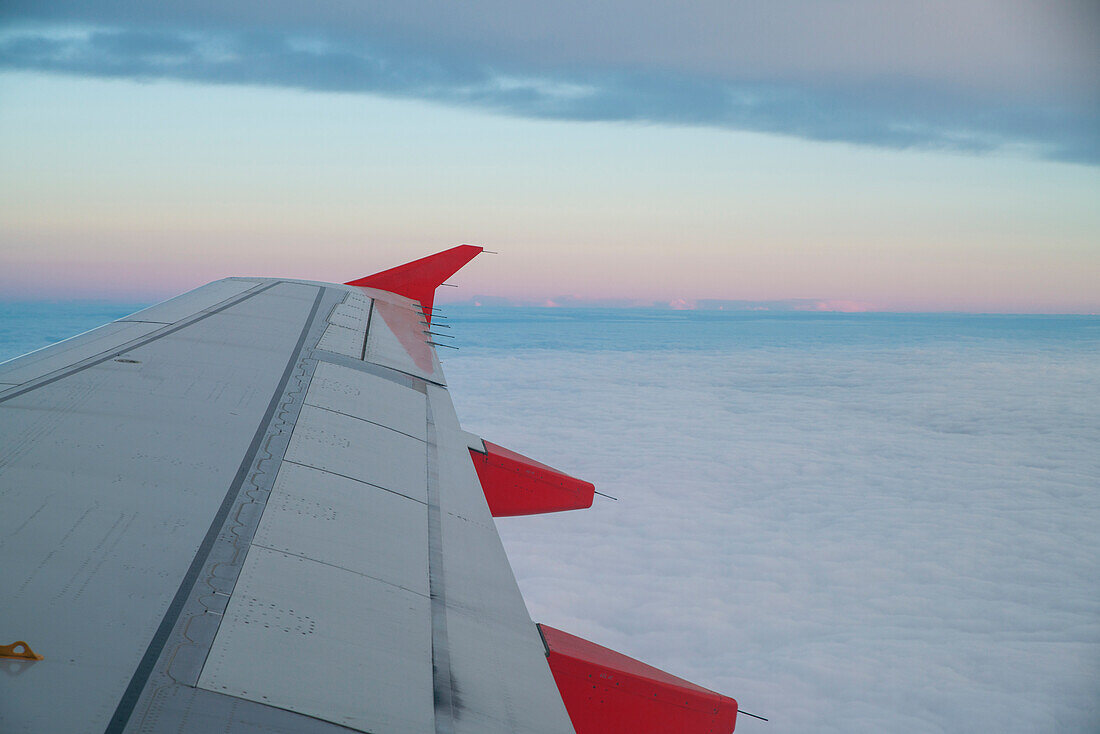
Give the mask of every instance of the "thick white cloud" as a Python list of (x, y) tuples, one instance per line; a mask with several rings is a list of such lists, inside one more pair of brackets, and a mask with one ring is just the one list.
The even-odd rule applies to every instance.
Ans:
[[(738, 731), (797, 732), (1096, 731), (1100, 726), (1100, 347), (1093, 324), (1028, 321), (917, 322), (873, 317), (877, 332), (864, 331), (873, 321), (816, 320), (793, 338), (769, 334), (766, 321), (715, 321), (694, 350), (664, 349), (669, 326), (553, 322), (557, 349), (521, 348), (523, 324), (511, 335), (483, 323), (450, 321), (467, 346), (444, 364), (464, 428), (587, 479), (621, 501), (598, 500), (591, 511), (497, 521), (533, 618), (597, 641), (739, 699), (744, 709), (771, 717), (771, 724), (741, 720)], [(568, 348), (575, 339), (586, 344), (606, 326), (606, 348)]]

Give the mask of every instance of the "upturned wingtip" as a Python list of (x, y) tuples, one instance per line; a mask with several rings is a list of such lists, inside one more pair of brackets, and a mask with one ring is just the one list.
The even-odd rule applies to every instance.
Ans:
[(420, 302), (426, 320), (430, 323), (435, 291), (447, 279), (484, 250), (481, 246), (463, 244), (392, 268), (345, 283), (347, 285), (373, 288), (388, 291)]

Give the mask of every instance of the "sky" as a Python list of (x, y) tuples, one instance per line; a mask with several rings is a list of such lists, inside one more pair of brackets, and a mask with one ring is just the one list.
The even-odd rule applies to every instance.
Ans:
[(226, 275), (272, 275), (344, 281), (466, 241), (502, 253), (440, 294), (441, 302), (649, 306), (858, 310), (1100, 313), (1100, 7), (1090, 0), (908, 3), (839, 2), (543, 3), (514, 2), (355, 4), (325, 0), (315, 3), (172, 2), (157, 4), (99, 0), (45, 3), (11, 0), (0, 7), (0, 299), (158, 300)]

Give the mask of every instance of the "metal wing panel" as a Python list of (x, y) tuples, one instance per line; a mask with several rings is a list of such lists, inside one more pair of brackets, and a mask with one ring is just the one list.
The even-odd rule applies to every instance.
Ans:
[(429, 593), (427, 563), (426, 508), (424, 504), (337, 475), (284, 462), (279, 473), (251, 545), (280, 551), (351, 571), (425, 596)]
[(165, 324), (174, 323), (192, 315), (214, 307), (257, 286), (261, 281), (256, 279), (234, 278), (227, 278), (213, 282), (139, 311), (119, 320), (129, 322), (151, 322)]
[[(425, 503), (426, 444), (398, 428), (423, 435), (426, 412), (424, 392), (365, 372), (320, 362), (315, 370), (277, 478), (198, 683), (200, 687), (294, 711), (364, 731), (425, 732), (434, 729), (431, 620), (428, 581), (428, 523)], [(317, 407), (318, 403), (340, 408), (343, 412)], [(288, 675), (287, 661), (293, 661), (293, 675)]]
[(329, 318), (329, 323), (342, 327), (354, 329), (364, 334), (369, 318), (372, 299), (366, 297), (356, 293), (348, 293), (342, 302), (334, 307)]
[(330, 324), (326, 329), (318, 344), (318, 348), (324, 350), (354, 358), (361, 358), (366, 329), (360, 330), (336, 324)]
[(340, 302), (333, 306), (328, 318), (328, 324), (318, 343), (316, 348), (356, 359), (362, 359), (365, 348), (366, 335), (372, 306), (372, 300), (356, 293), (346, 292)]
[(92, 357), (98, 356), (163, 328), (161, 324), (113, 322), (66, 340), (8, 361), (0, 365), (0, 383), (15, 385), (23, 384)]
[[(312, 406), (308, 404), (302, 408), (284, 460), (354, 479), (423, 502), (427, 501), (424, 472), (425, 450), (423, 441), (360, 418)], [(412, 467), (421, 468), (413, 472)]]
[(122, 363), (110, 358), (33, 389), (0, 397), (0, 554), (0, 587), (5, 590), (0, 612), (0, 628), (37, 642), (47, 659), (5, 682), (0, 718), (0, 731), (103, 731), (128, 684), (211, 523), (263, 417), (314, 300), (316, 288), (274, 283), (268, 290), (174, 332), (131, 347)]
[(253, 279), (231, 279), (216, 281), (108, 324), (0, 364), (0, 385), (19, 385), (102, 354), (112, 349), (124, 348), (127, 344), (182, 320), (224, 304), (228, 301), (258, 287), (260, 281)]
[(424, 441), (426, 440), (426, 404), (424, 394), (382, 377), (326, 362), (320, 362), (317, 367), (310, 385), (306, 403), (313, 406), (358, 417)]
[(364, 360), (403, 372), (437, 384), (445, 384), (440, 364), (431, 344), (427, 326), (418, 307), (395, 304), (381, 299), (375, 299), (364, 356)]
[(433, 569), (433, 596), (440, 601), (449, 659), (448, 682), (452, 690), (452, 731), (472, 734), (491, 731), (557, 734), (573, 732), (567, 713), (553, 681), (539, 634), (530, 618), (495, 527), (469, 455), (467, 436), (461, 429), (449, 395), (444, 388), (427, 385), (436, 449), (438, 492), (429, 495), (438, 497), (440, 544), (437, 572)]
[(253, 544), (199, 681), (200, 687), (302, 713), (367, 732), (422, 733), (433, 729), (430, 616), (427, 597), (356, 573), (307, 558), (272, 551)]

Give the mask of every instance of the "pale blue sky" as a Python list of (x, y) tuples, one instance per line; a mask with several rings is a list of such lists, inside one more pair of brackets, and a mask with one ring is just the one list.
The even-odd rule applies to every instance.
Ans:
[[(310, 24), (284, 32), (297, 10), (279, 5), (263, 20), (238, 8), (202, 15), (177, 2), (146, 18), (124, 4), (58, 5), (48, 12), (14, 4), (0, 41), (0, 142), (0, 296), (161, 297), (224, 275), (256, 273), (344, 280), (463, 241), (503, 252), (462, 274), (463, 291), (440, 294), (453, 299), (485, 294), (535, 302), (567, 296), (648, 301), (806, 298), (847, 307), (897, 310), (1100, 311), (1100, 170), (1090, 148), (1096, 141), (1095, 53), (1068, 20), (1094, 18), (1072, 2), (1057, 5), (1042, 32), (1020, 31), (1042, 8), (1014, 1), (965, 50), (952, 47), (953, 32), (903, 9), (887, 15), (855, 0), (836, 5), (836, 18), (797, 5), (820, 25), (861, 17), (860, 39), (880, 31), (879, 42), (851, 51), (806, 29), (761, 21), (777, 42), (810, 47), (784, 57), (759, 40), (730, 50), (701, 21), (733, 23), (721, 8), (701, 5), (662, 34), (662, 12), (643, 13), (613, 33), (552, 19), (489, 23), (467, 38), (443, 23), (389, 9), (376, 19), (357, 9), (341, 30), (335, 7), (324, 4)], [(761, 97), (790, 100), (781, 124), (761, 113), (707, 107), (717, 84), (726, 96)], [(383, 83), (362, 78), (366, 56), (398, 75)], [(979, 22), (984, 5), (972, 1), (951, 11), (956, 22)], [(286, 67), (306, 54), (314, 71)]]

